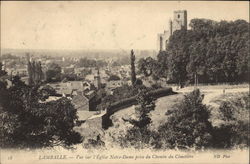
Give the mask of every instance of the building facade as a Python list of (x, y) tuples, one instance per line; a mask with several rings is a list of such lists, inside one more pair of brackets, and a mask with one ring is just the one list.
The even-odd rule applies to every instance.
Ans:
[(159, 34), (158, 33), (157, 40), (157, 45), (158, 51), (165, 51), (167, 49), (167, 45), (170, 37), (174, 32), (174, 31), (183, 29), (186, 30), (187, 30), (187, 11), (185, 10), (177, 10), (179, 11), (174, 11), (174, 13), (173, 20), (170, 19), (168, 25), (168, 30), (164, 30), (164, 32)]

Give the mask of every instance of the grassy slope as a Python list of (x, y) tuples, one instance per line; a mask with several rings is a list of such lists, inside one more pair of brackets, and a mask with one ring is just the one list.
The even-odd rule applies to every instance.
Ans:
[[(243, 95), (238, 93), (242, 93), (246, 94), (248, 91), (248, 85), (243, 84), (245, 85), (223, 85), (201, 86), (198, 87), (205, 96), (203, 101), (206, 105), (210, 106), (212, 115), (211, 114), (211, 119), (212, 123), (216, 125), (219, 121), (218, 116), (218, 108), (220, 103), (218, 103), (224, 99), (224, 98), (228, 97), (227, 99), (231, 97), (235, 98), (236, 97), (241, 95)], [(172, 108), (172, 106), (180, 101), (183, 97), (183, 95), (188, 93), (192, 91), (194, 87), (188, 87), (178, 90), (179, 94), (167, 96), (160, 98), (156, 100), (156, 106), (155, 110), (151, 112), (152, 124), (152, 128), (155, 129), (161, 124), (165, 122), (167, 117), (166, 118), (165, 114), (167, 110)], [(111, 118), (112, 119), (115, 126), (110, 128), (110, 129), (114, 128), (125, 129), (129, 124), (124, 122), (122, 119), (123, 118), (133, 117), (134, 111), (134, 107), (129, 107), (114, 114)], [(223, 89), (225, 89), (225, 93), (223, 96)]]
[[(248, 88), (245, 86), (214, 86), (210, 87), (206, 86), (204, 87), (199, 87), (201, 91), (205, 96), (203, 101), (205, 104), (210, 106), (212, 115), (211, 114), (211, 119), (210, 119), (213, 125), (215, 126), (221, 122), (219, 118), (218, 109), (219, 105), (223, 100), (236, 99), (244, 94), (247, 94)], [(151, 128), (156, 130), (162, 123), (166, 122), (167, 117), (165, 114), (167, 110), (172, 108), (176, 103), (183, 99), (183, 95), (188, 93), (188, 92), (192, 91), (193, 87), (188, 87), (178, 91), (179, 93), (180, 94), (171, 95), (160, 98), (156, 100), (156, 106), (155, 110), (151, 112), (152, 123)], [(102, 134), (104, 138), (104, 141), (108, 143), (110, 139), (113, 136), (117, 135), (121, 135), (132, 125), (128, 124), (130, 123), (124, 122), (122, 118), (126, 118), (133, 117), (134, 111), (134, 106), (132, 106), (114, 113), (111, 117), (112, 120), (114, 125), (104, 132), (106, 134)], [(223, 89), (226, 88), (226, 94), (223, 95)], [(110, 144), (114, 144), (110, 140)], [(88, 128), (92, 129), (91, 127)]]

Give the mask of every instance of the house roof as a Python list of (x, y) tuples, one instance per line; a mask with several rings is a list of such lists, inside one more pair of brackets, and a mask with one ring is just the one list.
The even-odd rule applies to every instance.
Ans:
[[(62, 82), (60, 83), (48, 84), (56, 90), (58, 94), (73, 95), (71, 94), (75, 91), (77, 91), (77, 95), (82, 94), (82, 92), (83, 92), (85, 96), (89, 99), (93, 98), (94, 96), (95, 91), (91, 89), (93, 89), (92, 84), (88, 83), (89, 82), (75, 81), (69, 81), (64, 83)], [(86, 88), (87, 86), (91, 88), (87, 89)]]

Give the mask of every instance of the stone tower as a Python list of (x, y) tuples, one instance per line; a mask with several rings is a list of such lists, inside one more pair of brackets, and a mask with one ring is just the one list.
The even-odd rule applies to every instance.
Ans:
[(174, 15), (173, 26), (173, 31), (184, 29), (187, 30), (187, 11), (185, 10), (177, 10), (179, 11), (174, 11)]
[(168, 41), (170, 37), (174, 32), (174, 31), (183, 29), (186, 30), (187, 30), (187, 11), (185, 10), (179, 10), (174, 12), (173, 22), (171, 19), (169, 20), (168, 29), (169, 29), (168, 31), (164, 30), (164, 33), (158, 34), (157, 45), (158, 50), (161, 51), (165, 51), (167, 48)]
[(169, 32), (171, 36), (173, 33), (173, 23), (171, 19), (169, 21)]
[(94, 85), (98, 90), (101, 89), (101, 81), (99, 69), (98, 67), (97, 72), (97, 73), (94, 77)]

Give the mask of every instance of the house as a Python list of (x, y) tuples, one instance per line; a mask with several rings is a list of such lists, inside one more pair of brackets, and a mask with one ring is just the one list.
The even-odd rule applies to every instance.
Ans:
[(125, 83), (121, 80), (112, 80), (108, 82), (106, 86), (108, 88), (115, 88), (120, 87)]
[(118, 87), (122, 87), (120, 86), (124, 85), (124, 81), (120, 80), (110, 80), (112, 81), (108, 81), (106, 85), (106, 92), (110, 94), (113, 94), (113, 90)]
[(6, 69), (7, 74), (9, 75), (16, 76), (17, 75), (22, 77), (23, 76), (27, 76), (28, 74), (27, 68), (17, 68), (19, 69), (15, 68), (9, 68), (11, 69)]
[(72, 91), (76, 90), (79, 91), (83, 91), (87, 88), (86, 87), (88, 88), (88, 85), (90, 85), (89, 83), (87, 86), (86, 82), (78, 81), (68, 81), (66, 82), (55, 83), (49, 84), (49, 85), (54, 88), (57, 92), (59, 94), (67, 96), (71, 96), (72, 95)]
[(74, 90), (72, 93), (72, 103), (77, 110), (78, 111), (96, 111), (95, 96), (96, 95), (94, 91), (93, 90), (88, 92), (78, 91)]
[(70, 81), (63, 83), (51, 84), (49, 85), (55, 89), (57, 93), (65, 97), (70, 97), (72, 100), (72, 102), (77, 110), (95, 111), (96, 109), (97, 104), (95, 102), (96, 93), (93, 85), (86, 81), (85, 82), (79, 81)]
[(93, 74), (89, 74), (87, 75), (86, 75), (85, 79), (91, 82), (94, 82), (94, 75)]
[(83, 77), (84, 78), (89, 72), (90, 74), (90, 70), (88, 68), (82, 67), (78, 67), (80, 68), (74, 68), (74, 73), (79, 77)]
[(73, 74), (74, 72), (74, 67), (64, 67), (63, 69), (62, 67), (61, 73), (66, 74)]

